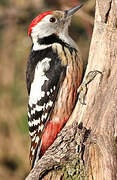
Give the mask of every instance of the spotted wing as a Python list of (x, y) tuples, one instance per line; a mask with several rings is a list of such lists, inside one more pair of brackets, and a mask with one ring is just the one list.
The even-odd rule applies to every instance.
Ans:
[(54, 103), (56, 99), (60, 84), (61, 84), (65, 76), (65, 74), (66, 68), (61, 65), (60, 61), (58, 61), (58, 59), (53, 61), (50, 59), (44, 59), (43, 61), (39, 62), (38, 63), (35, 69), (34, 77), (30, 88), (29, 96), (28, 115), (29, 132), (31, 137), (31, 141), (30, 158), (31, 162), (33, 159), (33, 164), (36, 154), (35, 156), (37, 146), (37, 144), (39, 148), (39, 143), (41, 146), (41, 137), (45, 124), (49, 118), (51, 112), (54, 105)]

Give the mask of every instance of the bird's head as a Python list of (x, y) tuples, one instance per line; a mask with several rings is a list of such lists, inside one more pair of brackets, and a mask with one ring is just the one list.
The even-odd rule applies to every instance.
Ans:
[(71, 18), (74, 13), (82, 7), (82, 3), (81, 5), (76, 6), (68, 10), (62, 11), (48, 11), (43, 13), (39, 15), (34, 19), (30, 25), (29, 30), (29, 36), (31, 36), (32, 40), (37, 39), (38, 39), (50, 36), (50, 35), (55, 34), (60, 37), (61, 36), (68, 33), (68, 27), (70, 23)]

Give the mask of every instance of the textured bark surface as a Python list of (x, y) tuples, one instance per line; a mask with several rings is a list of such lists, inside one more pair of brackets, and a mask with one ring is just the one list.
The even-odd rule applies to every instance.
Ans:
[[(73, 177), (74, 175), (74, 174), (72, 170), (73, 168), (77, 169), (78, 163), (76, 162), (81, 161), (81, 165), (82, 163), (83, 165), (83, 160), (82, 158), (84, 150), (84, 145), (85, 147), (86, 140), (90, 133), (91, 132), (85, 129), (87, 128), (83, 128), (81, 123), (78, 127), (78, 123), (74, 122), (73, 125), (64, 128), (58, 136), (58, 137), (52, 145), (46, 152), (43, 157), (39, 160), (39, 162), (31, 172), (27, 179), (30, 180), (32, 179), (37, 180), (40, 178), (38, 177), (42, 178), (47, 172), (53, 170), (54, 168), (54, 171), (49, 173), (44, 179), (57, 179), (54, 177), (58, 177), (58, 179), (62, 178), (63, 176), (63, 179), (68, 176), (72, 174)], [(85, 173), (82, 165), (82, 166), (78, 168), (81, 169), (82, 173), (84, 173), (83, 176), (85, 176)], [(67, 174), (66, 175), (61, 171), (66, 171)], [(79, 176), (79, 169), (77, 173)], [(55, 174), (54, 172), (55, 170)]]
[[(30, 173), (26, 180), (36, 180), (43, 176), (42, 180), (57, 180), (70, 179), (109, 180), (117, 180), (117, 0), (96, 0), (96, 9), (95, 22), (92, 40), (91, 44), (87, 69), (85, 74), (93, 70), (100, 70), (103, 74), (103, 79), (101, 80), (99, 75), (88, 85), (88, 89), (86, 97), (86, 105), (83, 105), (78, 102), (71, 117), (69, 121), (65, 127), (59, 135), (57, 139)], [(78, 123), (82, 122), (83, 127), (78, 127), (77, 123), (73, 124), (74, 121), (77, 121)], [(48, 174), (44, 176), (44, 173), (48, 171), (49, 169), (50, 171)], [(75, 159), (78, 161), (73, 164), (71, 163), (75, 161)], [(57, 169), (54, 167), (60, 167)], [(77, 170), (79, 167), (80, 171)]]

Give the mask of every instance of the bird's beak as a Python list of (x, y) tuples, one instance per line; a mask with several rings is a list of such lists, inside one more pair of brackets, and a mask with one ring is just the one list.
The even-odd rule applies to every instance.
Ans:
[(70, 9), (65, 11), (65, 16), (67, 17), (71, 16), (83, 6), (83, 4), (81, 4), (79, 5), (74, 7)]

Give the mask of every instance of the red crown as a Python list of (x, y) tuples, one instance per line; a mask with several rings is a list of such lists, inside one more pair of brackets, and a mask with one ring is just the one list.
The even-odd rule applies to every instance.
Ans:
[(29, 28), (29, 33), (28, 31), (29, 37), (31, 35), (32, 27), (33, 27), (43, 19), (46, 15), (51, 14), (52, 14), (52, 11), (47, 11), (39, 15), (34, 19), (33, 20), (30, 25)]

